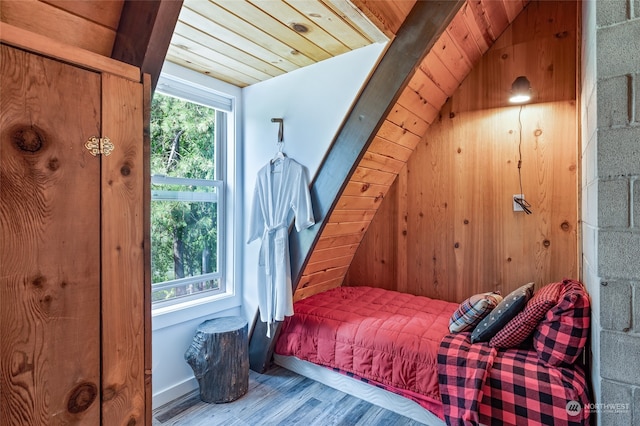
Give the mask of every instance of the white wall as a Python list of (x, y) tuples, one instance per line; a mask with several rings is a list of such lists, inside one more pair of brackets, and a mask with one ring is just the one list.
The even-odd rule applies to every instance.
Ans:
[[(224, 161), (227, 175), (231, 178), (225, 192), (225, 209), (226, 217), (232, 219), (225, 224), (228, 252), (224, 257), (225, 271), (233, 271), (232, 275), (236, 278), (236, 286), (228, 286), (226, 293), (195, 301), (152, 310), (152, 381), (153, 407), (155, 408), (197, 388), (197, 382), (190, 367), (184, 359), (184, 354), (190, 345), (198, 325), (208, 319), (226, 316), (241, 316), (242, 270), (241, 265), (242, 251), (242, 176), (240, 168), (235, 165), (241, 164), (242, 152), (242, 143), (237, 143), (226, 152)], [(241, 129), (242, 93), (240, 88), (219, 81), (209, 77), (167, 62), (163, 67), (162, 73), (172, 77), (159, 81), (158, 89), (182, 97), (190, 96), (192, 89), (204, 97), (200, 101), (207, 104), (213, 95), (219, 95), (231, 100), (236, 116), (228, 115), (227, 130), (230, 136), (238, 141), (242, 141)], [(197, 87), (183, 87), (182, 81), (193, 84)]]
[(227, 195), (230, 204), (236, 206), (233, 215), (236, 221), (235, 234), (232, 239), (236, 262), (235, 266), (228, 265), (234, 272), (236, 294), (230, 294), (220, 301), (187, 309), (169, 310), (164, 313), (154, 312), (152, 320), (152, 365), (153, 408), (158, 407), (197, 388), (198, 384), (191, 369), (184, 359), (184, 354), (190, 345), (197, 326), (205, 320), (225, 316), (245, 315), (251, 327), (257, 306), (255, 279), (259, 242), (246, 245), (247, 227), (244, 218), (251, 205), (255, 177), (259, 168), (269, 161), (277, 150), (277, 124), (271, 122), (272, 117), (284, 117), (284, 152), (308, 168), (310, 178), (315, 174), (336, 132), (385, 46), (384, 44), (375, 44), (249, 87), (241, 90), (166, 62), (163, 70), (219, 92), (229, 94), (236, 98), (237, 125), (230, 125), (237, 135), (237, 145), (232, 155), (238, 156), (237, 170), (230, 170), (235, 177), (235, 184)]
[[(248, 87), (243, 90), (244, 115), (243, 120), (244, 148), (243, 176), (244, 182), (244, 212), (250, 211), (257, 171), (273, 157), (277, 150), (278, 124), (271, 122), (271, 118), (284, 118), (284, 152), (307, 168), (309, 180), (313, 179), (336, 133), (383, 50), (386, 44), (375, 44)], [(243, 311), (251, 325), (257, 312), (257, 293), (256, 278), (260, 241), (255, 241), (245, 247), (243, 259), (244, 275)], [(245, 214), (244, 233), (248, 236), (248, 228)]]

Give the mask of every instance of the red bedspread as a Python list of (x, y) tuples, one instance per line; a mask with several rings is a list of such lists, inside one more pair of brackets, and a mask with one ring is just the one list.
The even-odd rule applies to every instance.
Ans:
[(393, 391), (416, 400), (424, 407), (442, 417), (442, 411), (438, 386), (437, 363), (438, 348), (441, 340), (448, 332), (448, 320), (459, 304), (369, 287), (340, 287), (294, 303), (294, 316), (286, 318), (274, 351), (281, 355), (294, 356), (307, 361), (340, 370), (383, 385)]

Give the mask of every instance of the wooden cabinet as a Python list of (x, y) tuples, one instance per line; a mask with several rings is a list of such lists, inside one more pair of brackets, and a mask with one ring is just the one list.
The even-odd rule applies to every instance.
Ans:
[[(145, 252), (145, 199), (144, 123), (146, 87), (129, 68), (128, 77), (100, 70), (95, 61), (89, 66), (68, 60), (70, 52), (83, 59), (79, 49), (62, 52), (62, 59), (34, 53), (2, 43), (0, 50), (0, 425), (82, 424), (87, 425), (141, 425), (149, 423), (150, 379), (149, 315)], [(84, 144), (92, 137), (108, 137), (115, 147), (109, 155), (92, 155)]]

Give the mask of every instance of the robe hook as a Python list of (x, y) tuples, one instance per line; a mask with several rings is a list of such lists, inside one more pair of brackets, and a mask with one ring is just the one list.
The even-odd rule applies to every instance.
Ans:
[(278, 138), (278, 143), (283, 143), (283, 118), (272, 118), (271, 121), (272, 122), (276, 123), (275, 122), (279, 123)]

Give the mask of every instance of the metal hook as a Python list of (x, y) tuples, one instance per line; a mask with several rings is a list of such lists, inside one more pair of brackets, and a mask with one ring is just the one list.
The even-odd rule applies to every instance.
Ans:
[(279, 123), (278, 138), (278, 143), (283, 143), (283, 118), (273, 118), (272, 117), (271, 122), (275, 122)]

